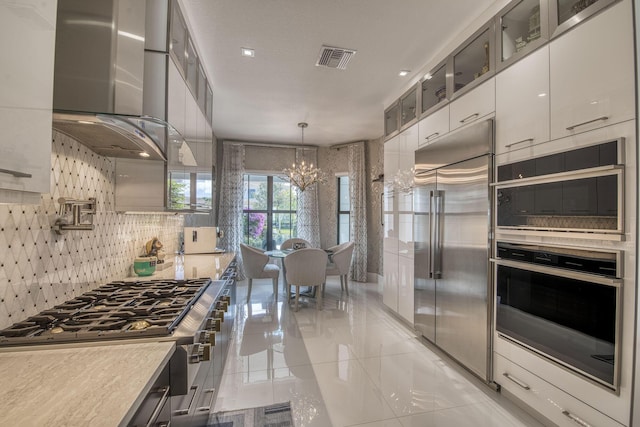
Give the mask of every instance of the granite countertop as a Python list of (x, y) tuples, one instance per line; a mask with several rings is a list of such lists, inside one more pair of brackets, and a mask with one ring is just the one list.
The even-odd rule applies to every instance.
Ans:
[(149, 388), (175, 350), (173, 342), (129, 343), (124, 344), (102, 345), (77, 347), (41, 348), (36, 350), (16, 351), (0, 353), (0, 376), (2, 383), (0, 390), (0, 425), (13, 426), (24, 425), (43, 426), (115, 426), (133, 416), (135, 408), (147, 394)]
[[(160, 342), (138, 341), (134, 339), (126, 342), (96, 342), (25, 347), (6, 348), (0, 349), (0, 376), (2, 383), (0, 390), (0, 425), (69, 426), (115, 426), (130, 419), (160, 372), (175, 350), (175, 343), (171, 341)], [(209, 277), (213, 280), (219, 279), (234, 258), (234, 253), (219, 254), (179, 255), (167, 259), (174, 264), (143, 278), (136, 276), (124, 280), (155, 279), (185, 279)]]

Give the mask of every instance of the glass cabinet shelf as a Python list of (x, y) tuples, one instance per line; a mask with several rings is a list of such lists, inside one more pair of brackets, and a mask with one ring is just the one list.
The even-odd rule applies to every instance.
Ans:
[(438, 66), (434, 71), (427, 74), (422, 82), (421, 87), (422, 92), (421, 97), (421, 113), (425, 113), (438, 104), (448, 99), (446, 80), (446, 62)]

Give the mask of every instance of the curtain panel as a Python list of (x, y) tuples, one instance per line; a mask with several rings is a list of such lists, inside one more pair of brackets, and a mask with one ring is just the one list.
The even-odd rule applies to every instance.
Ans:
[(349, 167), (349, 176), (351, 205), (350, 216), (351, 220), (350, 235), (350, 240), (354, 242), (354, 249), (351, 267), (351, 272), (350, 276), (354, 281), (367, 282), (367, 227), (366, 204), (366, 186), (365, 151), (365, 143), (361, 142), (352, 144), (348, 147)]
[(223, 235), (219, 240), (219, 246), (227, 251), (236, 253), (236, 260), (238, 264), (238, 280), (242, 280), (245, 278), (241, 254), (239, 245), (243, 242), (243, 193), (244, 159), (245, 150), (243, 145), (225, 142), (223, 146), (223, 150), (221, 188), (221, 193), (219, 209), (219, 227), (222, 231)]
[[(311, 247), (320, 248), (320, 227), (318, 193), (318, 185), (314, 185), (312, 188), (308, 188), (304, 191), (297, 190), (297, 237), (310, 241)], [(312, 164), (317, 165), (317, 148), (303, 148), (296, 148), (296, 163), (304, 161)]]

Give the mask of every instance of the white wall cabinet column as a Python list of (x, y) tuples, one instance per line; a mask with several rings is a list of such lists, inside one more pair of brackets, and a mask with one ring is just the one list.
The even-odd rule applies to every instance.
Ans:
[(550, 137), (549, 128), (549, 49), (548, 45), (537, 50), (500, 73), (496, 77), (496, 114), (495, 131), (496, 155), (509, 151), (548, 141)]
[(0, 201), (19, 203), (40, 203), (40, 193), (50, 192), (52, 120), (53, 81), (57, 1), (23, 2), (0, 0), (0, 34), (4, 40), (10, 41), (11, 49), (5, 53), (7, 60), (3, 62), (2, 73), (0, 73), (0, 125), (2, 132), (0, 147)]
[(417, 123), (385, 143), (384, 163), (385, 173), (384, 215), (383, 264), (384, 279), (383, 294), (383, 301), (388, 307), (401, 316), (408, 322), (413, 324), (414, 301), (413, 294), (413, 204), (411, 188), (413, 181), (414, 153), (419, 144), (419, 127)]
[(634, 64), (632, 7), (630, 1), (622, 1), (613, 5), (550, 43), (551, 135), (551, 139), (567, 136), (631, 119), (635, 117)]

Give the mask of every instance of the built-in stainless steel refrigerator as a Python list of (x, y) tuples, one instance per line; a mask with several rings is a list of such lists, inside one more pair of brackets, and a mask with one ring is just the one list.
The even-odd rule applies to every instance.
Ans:
[(415, 254), (414, 259), (415, 327), (426, 338), (484, 380), (490, 381), (491, 332), (491, 284), (489, 262), (491, 243), (491, 194), (490, 187), (493, 165), (493, 120), (487, 120), (454, 132), (415, 152), (414, 225)]

